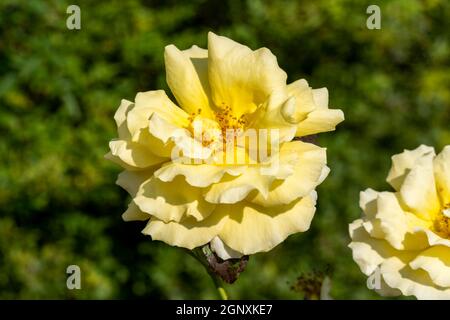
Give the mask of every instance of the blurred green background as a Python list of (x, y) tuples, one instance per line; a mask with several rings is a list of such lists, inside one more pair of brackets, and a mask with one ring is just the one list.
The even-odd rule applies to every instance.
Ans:
[[(27, 298), (97, 299), (116, 298), (217, 298), (213, 284), (195, 260), (179, 249), (170, 247), (142, 235), (143, 223), (125, 223), (120, 218), (128, 203), (127, 193), (114, 184), (120, 169), (102, 157), (108, 150), (108, 141), (116, 136), (113, 115), (122, 98), (132, 100), (137, 92), (161, 88), (166, 89), (163, 56), (164, 45), (173, 43), (184, 50), (194, 44), (205, 47), (208, 30), (230, 37), (255, 49), (264, 45), (272, 50), (291, 81), (305, 77), (313, 87), (329, 87), (331, 106), (344, 110), (347, 120), (334, 132), (320, 135), (319, 144), (327, 147), (331, 174), (319, 188), (318, 209), (310, 231), (292, 236), (271, 252), (252, 256), (247, 269), (235, 284), (227, 287), (233, 299), (302, 299), (302, 294), (291, 289), (300, 274), (331, 267), (332, 296), (338, 299), (381, 298), (366, 288), (366, 279), (352, 260), (348, 244), (348, 223), (360, 216), (358, 205), (359, 191), (366, 188), (389, 189), (385, 180), (390, 164), (390, 155), (423, 143), (435, 146), (437, 150), (450, 143), (450, 4), (448, 0), (338, 1), (151, 1), (35, 1), (2, 0), (0, 6), (0, 299)], [(70, 3), (81, 6), (81, 31), (71, 31), (66, 28), (66, 8)], [(66, 289), (66, 266), (78, 264), (82, 271), (82, 290)], [(378, 4), (382, 12), (381, 30), (368, 30), (366, 8), (371, 4)]]

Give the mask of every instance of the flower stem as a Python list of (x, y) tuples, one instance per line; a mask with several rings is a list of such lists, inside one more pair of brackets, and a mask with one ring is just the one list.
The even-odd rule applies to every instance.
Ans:
[(215, 285), (221, 299), (222, 300), (228, 300), (228, 296), (226, 291), (223, 286), (222, 282), (223, 282), (217, 275), (213, 274), (210, 272), (208, 272)]
[(202, 250), (197, 248), (198, 249), (191, 250), (187, 250), (188, 253), (204, 266), (208, 274), (212, 280), (217, 290), (221, 300), (228, 300), (228, 296), (226, 291), (224, 288), (223, 284), (223, 280), (211, 270), (210, 266)]

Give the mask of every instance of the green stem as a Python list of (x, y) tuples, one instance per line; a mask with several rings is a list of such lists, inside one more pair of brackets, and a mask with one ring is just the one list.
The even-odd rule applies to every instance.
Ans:
[(221, 299), (222, 300), (228, 300), (228, 296), (226, 291), (223, 286), (223, 282), (219, 277), (215, 275), (210, 272), (208, 272), (208, 273), (213, 281), (215, 285)]
[(198, 248), (197, 248), (193, 250), (187, 250), (188, 253), (204, 266), (208, 274), (212, 280), (217, 290), (219, 295), (222, 300), (228, 300), (228, 296), (226, 291), (224, 288), (223, 284), (223, 280), (211, 270), (209, 265), (202, 250)]

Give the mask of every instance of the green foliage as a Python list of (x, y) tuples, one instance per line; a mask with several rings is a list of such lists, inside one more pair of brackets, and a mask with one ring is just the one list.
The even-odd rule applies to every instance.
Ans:
[[(329, 87), (331, 105), (345, 111), (346, 120), (335, 133), (321, 134), (318, 143), (327, 147), (331, 174), (319, 189), (318, 209), (309, 232), (292, 236), (272, 252), (251, 256), (247, 269), (235, 284), (227, 288), (233, 298), (301, 298), (298, 293), (290, 289), (300, 274), (331, 266), (332, 297), (346, 299), (379, 298), (365, 286), (365, 278), (351, 258), (347, 229), (350, 222), (359, 216), (358, 193), (365, 188), (388, 189), (384, 180), (390, 165), (390, 155), (423, 143), (435, 146), (437, 150), (450, 143), (450, 71), (449, 56), (450, 4), (445, 0), (402, 0), (382, 1), (382, 30), (367, 30), (366, 23), (368, 1), (347, 0), (327, 1), (155, 1), (76, 1), (81, 8), (81, 31), (71, 31), (66, 28), (66, 9), (70, 1), (21, 1), (3, 0), (0, 6), (0, 299), (17, 298), (215, 298), (215, 289), (197, 262), (180, 249), (169, 247), (141, 235), (142, 223), (123, 223), (120, 217), (128, 201), (125, 192), (113, 184), (120, 169), (102, 158), (115, 134), (114, 113), (122, 98), (132, 100), (136, 92), (161, 88), (166, 89), (163, 59), (164, 46), (173, 43), (183, 49), (195, 44), (205, 47), (207, 31), (212, 30), (255, 48), (266, 46), (277, 55), (280, 66), (288, 72), (290, 82), (304, 76), (313, 87)], [(66, 266), (78, 264), (82, 271), (82, 290), (66, 290)]]

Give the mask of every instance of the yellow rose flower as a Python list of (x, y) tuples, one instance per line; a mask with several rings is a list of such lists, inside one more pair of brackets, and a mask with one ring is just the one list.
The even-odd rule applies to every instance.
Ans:
[(383, 295), (412, 295), (420, 299), (450, 299), (450, 146), (446, 146), (437, 157), (433, 148), (423, 145), (412, 151), (407, 150), (392, 157), (392, 166), (386, 181), (394, 188), (396, 192), (376, 192), (370, 188), (360, 193), (360, 205), (364, 213), (363, 217), (350, 224), (351, 247), (353, 254), (353, 258), (365, 275), (372, 277), (379, 274), (379, 283), (378, 292)]
[[(142, 233), (172, 245), (190, 249), (210, 243), (213, 250), (223, 259), (270, 250), (293, 233), (307, 231), (314, 214), (316, 199), (315, 187), (323, 181), (329, 170), (326, 164), (326, 149), (293, 138), (332, 130), (344, 119), (342, 111), (329, 109), (327, 88), (311, 89), (304, 79), (286, 85), (287, 74), (278, 66), (276, 57), (265, 47), (254, 51), (227, 38), (208, 33), (208, 50), (194, 46), (182, 52), (171, 44), (165, 48), (166, 80), (180, 108), (161, 90), (137, 93), (134, 103), (123, 99), (115, 115), (119, 138), (110, 142), (110, 151), (106, 157), (125, 168), (116, 182), (133, 197), (128, 209), (123, 215), (123, 220), (149, 220)], [(257, 134), (253, 144), (237, 143), (250, 131)]]

